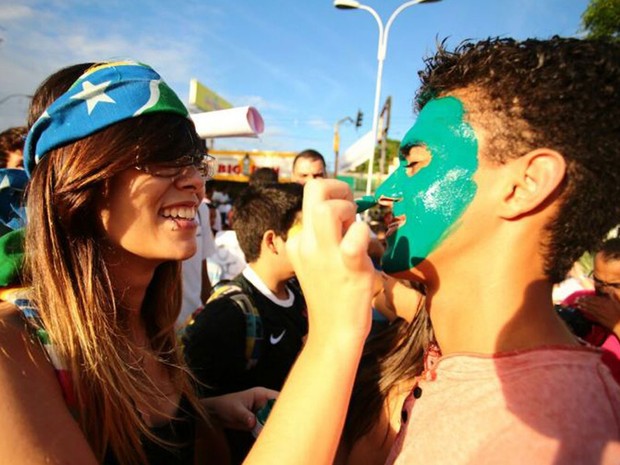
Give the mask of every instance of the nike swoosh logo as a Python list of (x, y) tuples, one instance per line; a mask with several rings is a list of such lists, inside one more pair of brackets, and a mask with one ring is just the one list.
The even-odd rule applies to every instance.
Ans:
[(270, 343), (273, 345), (275, 345), (279, 343), (283, 337), (286, 332), (286, 330), (283, 330), (281, 334), (276, 337), (275, 338), (273, 334), (270, 335)]

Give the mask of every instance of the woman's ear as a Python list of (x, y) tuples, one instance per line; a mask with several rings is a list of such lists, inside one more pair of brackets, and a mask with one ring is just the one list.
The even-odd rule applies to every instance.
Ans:
[(532, 212), (544, 204), (547, 200), (551, 200), (552, 196), (565, 177), (566, 171), (566, 161), (560, 153), (554, 150), (543, 148), (534, 150), (519, 158), (509, 161), (513, 166), (509, 169), (512, 174), (511, 183), (504, 198), (502, 212), (502, 218), (511, 219)]

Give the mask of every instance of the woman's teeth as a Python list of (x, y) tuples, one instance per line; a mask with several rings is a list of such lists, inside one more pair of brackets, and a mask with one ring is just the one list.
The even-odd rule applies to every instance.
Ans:
[(196, 207), (175, 207), (171, 208), (164, 208), (162, 211), (162, 216), (170, 218), (178, 218), (190, 220), (195, 218), (197, 209)]

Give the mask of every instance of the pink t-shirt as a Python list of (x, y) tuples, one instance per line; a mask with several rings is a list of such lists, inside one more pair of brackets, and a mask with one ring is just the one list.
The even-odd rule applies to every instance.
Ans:
[(458, 354), (443, 357), (428, 370), (405, 402), (402, 427), (386, 464), (431, 464), (436, 465), (481, 464), (620, 464), (620, 387), (613, 378), (607, 366), (602, 363), (600, 351), (592, 348), (556, 347), (490, 356)]

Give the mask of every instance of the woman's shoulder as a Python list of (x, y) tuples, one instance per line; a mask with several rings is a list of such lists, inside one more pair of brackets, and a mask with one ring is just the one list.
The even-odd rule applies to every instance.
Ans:
[[(16, 304), (0, 300), (0, 348), (0, 384), (3, 384), (3, 379), (10, 378), (6, 380), (11, 384), (23, 382), (30, 383), (34, 381), (53, 384), (56, 389), (57, 385), (54, 368), (51, 364), (40, 342), (35, 336), (21, 308)], [(23, 375), (29, 373), (31, 379), (26, 379)], [(22, 375), (15, 377), (18, 373)]]
[[(29, 299), (30, 294), (24, 289), (17, 289), (10, 294), (3, 293), (0, 302), (0, 347), (6, 348), (8, 343), (26, 340), (30, 341), (26, 347), (32, 346), (32, 324), (30, 323), (33, 318), (38, 317), (38, 313), (31, 303)], [(22, 346), (21, 341), (18, 345)]]
[(5, 399), (7, 395), (25, 394), (29, 392), (33, 392), (32, 403), (38, 404), (38, 395), (46, 392), (50, 399), (56, 396), (62, 401), (62, 393), (54, 367), (50, 361), (40, 341), (33, 332), (22, 310), (15, 304), (8, 302), (0, 302), (0, 397)]
[[(14, 303), (6, 301), (0, 301), (0, 340), (4, 340), (6, 338), (10, 338), (18, 333), (26, 332), (26, 326), (20, 310)], [(5, 344), (3, 342), (0, 346), (6, 348)]]
[(3, 411), (0, 417), (0, 430), (2, 434), (0, 441), (0, 456), (8, 463), (44, 463), (51, 460), (53, 462), (95, 464), (95, 459), (84, 437), (67, 406), (53, 366), (48, 359), (40, 342), (33, 335), (28, 323), (21, 310), (14, 304), (5, 301), (0, 303), (0, 399), (2, 399)]

